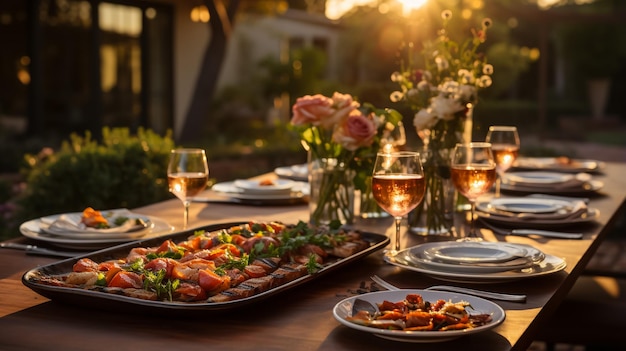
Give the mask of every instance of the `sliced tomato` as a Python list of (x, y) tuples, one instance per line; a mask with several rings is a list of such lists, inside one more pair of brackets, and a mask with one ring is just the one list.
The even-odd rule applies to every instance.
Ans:
[(193, 237), (193, 238), (183, 242), (179, 243), (178, 246), (182, 247), (191, 252), (198, 250), (200, 248), (200, 244), (202, 239), (200, 236)]
[(172, 273), (172, 269), (177, 263), (176, 261), (168, 258), (156, 258), (145, 264), (144, 267), (146, 269), (155, 272), (157, 272), (164, 269), (166, 272), (166, 277), (170, 277)]
[(181, 264), (177, 264), (172, 266), (173, 267), (169, 276), (170, 279), (191, 280), (196, 281), (198, 278), (198, 270)]
[(73, 271), (76, 272), (97, 272), (98, 270), (98, 263), (97, 263), (92, 260), (88, 258), (83, 258), (79, 260), (73, 265)]
[(111, 287), (128, 288), (143, 288), (143, 282), (142, 278), (139, 274), (132, 272), (124, 271), (120, 271), (115, 274), (107, 285), (107, 286)]
[(260, 266), (256, 265), (247, 265), (244, 269), (245, 274), (249, 277), (251, 278), (255, 278), (260, 277), (267, 275), (267, 274), (264, 268)]
[(209, 269), (202, 269), (198, 271), (198, 282), (201, 287), (206, 291), (212, 291), (218, 288), (223, 283), (226, 276), (221, 276)]
[(106, 275), (105, 274), (105, 278), (107, 285), (108, 285), (115, 276), (116, 274), (122, 270), (121, 267), (117, 266), (118, 267), (110, 267), (110, 269), (108, 269)]
[(243, 236), (239, 234), (235, 234), (231, 235), (231, 243), (238, 246), (242, 246), (242, 245), (246, 240), (247, 239)]
[(205, 300), (207, 297), (207, 295), (203, 288), (196, 284), (192, 284), (187, 282), (183, 282), (178, 286), (174, 292), (176, 296), (176, 300), (185, 301), (196, 301)]
[(109, 271), (116, 268), (119, 268), (120, 266), (118, 262), (119, 261), (107, 261), (103, 262), (98, 265), (98, 271)]
[(172, 252), (176, 252), (179, 250), (176, 244), (171, 240), (165, 240), (158, 248), (156, 251), (157, 253)]
[(186, 261), (183, 263), (185, 266), (197, 269), (207, 269), (215, 270), (216, 267), (214, 262), (212, 261), (200, 258), (193, 258), (193, 259)]
[(217, 249), (220, 249), (224, 251), (224, 252), (227, 251), (232, 255), (236, 257), (239, 257), (241, 254), (241, 252), (238, 247), (232, 244), (226, 243), (225, 243), (218, 246)]

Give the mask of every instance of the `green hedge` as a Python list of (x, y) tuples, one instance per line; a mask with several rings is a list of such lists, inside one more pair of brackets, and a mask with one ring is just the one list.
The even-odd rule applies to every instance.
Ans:
[(25, 219), (58, 213), (82, 211), (86, 206), (98, 209), (129, 208), (138, 207), (171, 198), (168, 189), (166, 171), (170, 150), (175, 147), (170, 131), (162, 137), (149, 130), (139, 129), (136, 135), (131, 135), (128, 128), (103, 128), (102, 138), (101, 142), (93, 140), (88, 132), (83, 136), (72, 134), (68, 141), (64, 141), (58, 152), (46, 148), (37, 155), (26, 154), (27, 168), (22, 170), (27, 186), (19, 200), (19, 217)]

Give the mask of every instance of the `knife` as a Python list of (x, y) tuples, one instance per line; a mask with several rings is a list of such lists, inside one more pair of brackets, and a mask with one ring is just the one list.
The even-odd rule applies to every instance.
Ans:
[(86, 254), (89, 252), (73, 251), (62, 251), (39, 247), (32, 245), (23, 244), (11, 242), (6, 243), (0, 243), (0, 248), (14, 249), (19, 250), (23, 250), (26, 254), (31, 255), (36, 255), (49, 256), (56, 257), (69, 258)]

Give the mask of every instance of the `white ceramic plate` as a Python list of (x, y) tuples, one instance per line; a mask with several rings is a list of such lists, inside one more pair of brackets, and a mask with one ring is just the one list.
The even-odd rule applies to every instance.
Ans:
[[(81, 236), (77, 237), (72, 237), (53, 235), (42, 232), (40, 227), (41, 219), (34, 219), (21, 224), (19, 229), (22, 235), (29, 238), (50, 243), (56, 246), (75, 249), (98, 249), (125, 242), (133, 241), (139, 239), (133, 236), (119, 237), (85, 238)], [(174, 231), (174, 227), (162, 220), (156, 217), (134, 214), (144, 219), (152, 225), (144, 231), (147, 231), (141, 235), (140, 239), (145, 239), (155, 237), (162, 235), (168, 234)], [(44, 217), (46, 222), (56, 220), (61, 214)]]
[(271, 181), (271, 184), (263, 185), (263, 182), (258, 180), (236, 180), (232, 183), (237, 189), (238, 192), (251, 195), (288, 195), (292, 190), (294, 186), (295, 182), (291, 180), (285, 179), (276, 179)]
[[(492, 329), (501, 324), (505, 319), (506, 315), (504, 310), (498, 305), (492, 302), (478, 297), (457, 293), (422, 290), (406, 289), (400, 290), (372, 292), (347, 298), (337, 303), (333, 309), (333, 315), (338, 322), (347, 327), (361, 331), (367, 332), (382, 338), (401, 342), (424, 343), (440, 342), (455, 339), (461, 336), (484, 332)], [(449, 300), (453, 302), (466, 301), (470, 303), (473, 308), (467, 310), (471, 314), (491, 314), (492, 321), (484, 325), (470, 329), (443, 331), (407, 331), (389, 330), (374, 328), (353, 323), (345, 318), (352, 315), (352, 307), (356, 299), (361, 299), (369, 302), (373, 304), (380, 303), (386, 300), (394, 302), (404, 300), (407, 294), (421, 294), (425, 301)]]
[(481, 210), (477, 203), (475, 215), (481, 219), (509, 227), (513, 227), (533, 229), (541, 229), (565, 227), (579, 224), (588, 223), (596, 220), (600, 215), (600, 211), (595, 208), (587, 208), (587, 212), (583, 214), (579, 217), (563, 219), (537, 218), (530, 219), (528, 218), (518, 218), (510, 216), (494, 215), (488, 211)]
[(492, 199), (488, 202), (482, 202), (481, 205), (482, 206), (481, 210), (488, 212), (492, 208), (498, 210), (521, 213), (551, 213), (567, 207), (573, 207), (573, 202), (562, 200), (521, 197), (514, 197), (512, 198), (496, 198)]
[(535, 184), (556, 184), (565, 182), (573, 179), (575, 175), (552, 172), (511, 172), (509, 173), (505, 173), (503, 177), (503, 182), (511, 183), (521, 183), (530, 185)]
[(536, 170), (552, 171), (573, 173), (584, 172), (598, 172), (605, 168), (605, 163), (597, 160), (577, 159), (572, 159), (552, 157), (520, 157), (514, 162), (513, 167), (521, 169)]
[(221, 193), (233, 198), (247, 200), (280, 200), (299, 199), (309, 194), (310, 190), (309, 184), (304, 182), (294, 182), (289, 192), (285, 194), (266, 194), (264, 193), (260, 194), (246, 193), (239, 191), (241, 190), (234, 185), (234, 182), (224, 182), (213, 185), (212, 190)]
[(304, 181), (304, 182), (308, 181), (308, 164), (299, 164), (297, 165), (276, 168), (274, 171), (279, 177), (299, 181)]
[(563, 270), (566, 266), (566, 262), (561, 258), (552, 255), (546, 254), (544, 259), (539, 263), (528, 268), (517, 270), (489, 273), (460, 272), (450, 271), (443, 271), (435, 269), (407, 260), (404, 255), (398, 255), (394, 256), (384, 255), (385, 262), (395, 265), (408, 270), (419, 272), (440, 280), (453, 282), (483, 284), (505, 282), (531, 278), (555, 273)]
[(497, 243), (485, 242), (454, 242), (430, 243), (416, 246), (411, 249), (412, 253), (426, 259), (435, 260), (452, 263), (495, 263), (509, 261), (517, 257), (522, 257), (528, 255), (528, 250), (524, 247), (517, 245), (505, 245)]
[[(518, 270), (530, 267), (541, 262), (546, 257), (542, 252), (528, 245), (507, 243), (491, 242), (484, 242), (480, 243), (470, 242), (449, 242), (447, 248), (456, 248), (455, 253), (461, 253), (457, 257), (463, 255), (466, 260), (459, 262), (441, 261), (429, 259), (425, 251), (435, 248), (441, 247), (442, 243), (429, 243), (416, 246), (401, 251), (397, 254), (403, 256), (406, 261), (435, 270), (449, 272), (476, 273), (482, 274)], [(516, 258), (508, 261), (490, 262), (469, 262), (467, 259), (477, 254), (483, 255), (486, 253), (485, 249), (490, 249), (494, 252), (499, 251)], [(476, 244), (482, 244), (482, 246)]]
[[(116, 209), (110, 210), (100, 211), (105, 218), (110, 222), (112, 228), (100, 229), (81, 226), (82, 212), (69, 213), (60, 215), (43, 217), (39, 219), (39, 230), (44, 233), (60, 237), (63, 237), (88, 240), (113, 239), (136, 239), (145, 235), (151, 230), (154, 225), (147, 216), (137, 214), (133, 213), (126, 209)], [(122, 226), (116, 226), (113, 224), (118, 217), (129, 218)], [(134, 225), (137, 219), (141, 220), (147, 225)]]

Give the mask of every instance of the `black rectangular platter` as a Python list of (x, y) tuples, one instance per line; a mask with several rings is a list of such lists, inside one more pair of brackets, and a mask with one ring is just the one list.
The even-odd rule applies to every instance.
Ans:
[(389, 238), (384, 235), (366, 232), (362, 232), (362, 238), (370, 243), (369, 247), (349, 257), (332, 261), (326, 264), (316, 273), (306, 275), (288, 283), (249, 297), (220, 303), (206, 302), (183, 302), (153, 301), (85, 289), (54, 286), (43, 284), (36, 281), (36, 277), (56, 275), (71, 272), (74, 264), (81, 258), (89, 258), (97, 262), (118, 258), (125, 257), (132, 248), (157, 246), (165, 240), (181, 241), (186, 239), (197, 230), (213, 231), (228, 228), (245, 222), (233, 222), (206, 226), (183, 232), (142, 240), (127, 243), (35, 268), (24, 273), (21, 279), (24, 285), (41, 295), (55, 301), (76, 305), (143, 313), (154, 313), (158, 314), (172, 312), (177, 314), (181, 312), (204, 311), (216, 311), (233, 309), (252, 304), (298, 286), (320, 278), (326, 274), (383, 248), (389, 243)]

